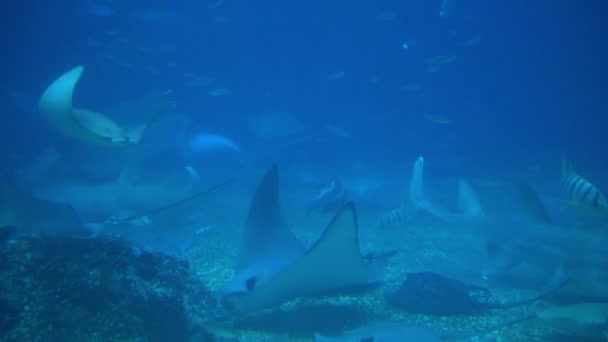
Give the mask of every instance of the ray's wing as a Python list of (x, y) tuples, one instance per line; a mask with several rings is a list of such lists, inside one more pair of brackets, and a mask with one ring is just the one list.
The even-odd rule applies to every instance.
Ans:
[(287, 266), (258, 287), (246, 294), (229, 298), (229, 303), (234, 310), (241, 312), (245, 312), (272, 307), (290, 299), (320, 294), (345, 288), (361, 287), (370, 284), (372, 276), (359, 250), (357, 220), (354, 206), (351, 202), (344, 206), (336, 215), (317, 242), (303, 256)]
[(52, 202), (36, 198), (18, 188), (6, 175), (0, 174), (0, 226), (11, 226), (15, 227), (18, 233), (39, 233), (53, 235), (77, 235), (81, 236), (89, 234), (80, 221), (76, 213), (70, 205)]
[(281, 212), (278, 189), (279, 185), (278, 168), (276, 164), (267, 171), (258, 185), (250, 206), (237, 259), (236, 267), (237, 271), (250, 268), (252, 265), (270, 260), (283, 259), (293, 260), (303, 253), (303, 247), (288, 228)]
[(552, 224), (552, 219), (550, 215), (534, 189), (526, 182), (522, 180), (518, 180), (517, 184), (520, 198), (521, 213), (534, 223), (545, 224)]

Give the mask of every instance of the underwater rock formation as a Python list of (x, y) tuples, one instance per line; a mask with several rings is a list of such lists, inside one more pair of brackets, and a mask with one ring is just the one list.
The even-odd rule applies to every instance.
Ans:
[(186, 262), (174, 257), (142, 251), (125, 241), (110, 237), (101, 237), (89, 239), (58, 237), (17, 237), (0, 244), (0, 340), (123, 340), (170, 341), (213, 340), (193, 322), (215, 317), (217, 308), (215, 297), (191, 272)]

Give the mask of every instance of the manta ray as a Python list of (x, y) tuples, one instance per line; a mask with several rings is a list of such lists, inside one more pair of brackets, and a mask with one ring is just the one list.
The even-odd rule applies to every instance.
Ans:
[(132, 128), (122, 127), (101, 113), (81, 108), (74, 108), (72, 101), (74, 89), (82, 74), (84, 67), (78, 66), (65, 73), (52, 83), (45, 91), (40, 99), (38, 108), (43, 118), (58, 132), (67, 136), (92, 144), (106, 146), (121, 146), (139, 143), (146, 128), (157, 117), (168, 108), (163, 107), (148, 122)]
[(339, 210), (316, 243), (306, 250), (289, 230), (280, 210), (278, 184), (278, 169), (276, 164), (266, 172), (258, 186), (251, 203), (236, 264), (235, 276), (224, 288), (221, 294), (223, 304), (234, 312), (243, 313), (273, 307), (292, 299), (311, 296), (348, 289), (364, 288), (372, 284), (372, 274), (360, 252), (358, 241), (358, 231), (356, 211), (352, 202), (347, 203)]

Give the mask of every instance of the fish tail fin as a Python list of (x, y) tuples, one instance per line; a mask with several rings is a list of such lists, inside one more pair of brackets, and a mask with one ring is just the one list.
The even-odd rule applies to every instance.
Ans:
[(201, 183), (201, 179), (200, 174), (194, 167), (190, 165), (185, 165), (184, 168), (190, 177), (190, 178), (192, 182), (197, 184)]
[(132, 185), (137, 182), (142, 178), (142, 171), (143, 167), (142, 164), (142, 160), (137, 158), (131, 158), (127, 160), (127, 164), (121, 172), (116, 179), (116, 182), (122, 185), (126, 185), (127, 186)]
[(164, 115), (172, 108), (176, 105), (172, 102), (164, 102), (161, 106), (147, 121), (142, 124), (132, 128), (128, 130), (127, 135), (130, 142), (137, 144), (140, 142), (145, 132), (150, 125), (159, 119)]
[(409, 191), (409, 198), (412, 203), (420, 207), (424, 203), (427, 201), (424, 189), (423, 175), (424, 169), (424, 160), (421, 155), (414, 164), (412, 174)]
[(129, 142), (133, 143), (138, 144), (143, 136), (144, 133), (148, 126), (148, 122), (129, 129), (127, 133), (127, 135)]
[(568, 160), (565, 155), (562, 155), (561, 157), (562, 169), (562, 176), (565, 177), (574, 173), (575, 173), (574, 168), (570, 162)]
[(535, 190), (526, 182), (521, 179), (517, 181), (517, 185), (519, 194), (521, 210), (522, 214), (532, 221), (537, 223), (550, 224), (552, 221), (551, 217), (544, 204)]
[(423, 209), (432, 215), (446, 221), (454, 221), (454, 215), (444, 208), (433, 204), (428, 199), (424, 187), (423, 175), (424, 171), (424, 160), (421, 155), (414, 164), (410, 186), (409, 199), (415, 210)]
[(457, 205), (460, 212), (471, 218), (477, 218), (483, 216), (483, 210), (477, 195), (469, 183), (463, 179), (459, 179), (459, 185), (457, 201)]

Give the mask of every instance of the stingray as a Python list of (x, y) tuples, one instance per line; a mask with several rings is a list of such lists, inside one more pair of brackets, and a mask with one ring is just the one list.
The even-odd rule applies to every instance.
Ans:
[(347, 203), (339, 210), (316, 243), (307, 251), (289, 230), (281, 212), (279, 203), (278, 168), (274, 166), (268, 170), (259, 184), (251, 203), (243, 234), (241, 246), (237, 258), (235, 276), (222, 291), (222, 301), (225, 306), (236, 312), (248, 312), (273, 307), (292, 299), (306, 297), (352, 289), (360, 289), (372, 284), (372, 275), (359, 249), (356, 211), (352, 202)]
[(489, 289), (475, 285), (448, 278), (433, 272), (408, 273), (407, 278), (398, 289), (388, 295), (388, 303), (407, 312), (434, 315), (478, 314), (493, 309), (509, 308), (524, 305), (541, 299), (555, 292), (565, 284), (565, 279), (560, 272), (552, 279), (547, 289), (530, 298), (518, 301), (506, 303), (496, 302)]
[(608, 333), (608, 303), (604, 302), (583, 302), (574, 304), (544, 307), (528, 315), (508, 323), (509, 325), (536, 319), (544, 322), (549, 326), (567, 335), (568, 340), (601, 341), (605, 341)]
[(548, 307), (538, 311), (535, 315), (542, 320), (568, 320), (581, 325), (604, 325), (608, 324), (608, 303), (596, 302), (587, 302), (583, 303)]
[(73, 107), (72, 100), (74, 89), (82, 74), (83, 66), (78, 66), (65, 73), (52, 83), (44, 92), (39, 102), (39, 110), (43, 118), (47, 120), (52, 127), (62, 134), (92, 144), (106, 146), (121, 146), (139, 143), (148, 125), (165, 111), (169, 106), (164, 106), (148, 121), (138, 126), (131, 128), (122, 127), (101, 113), (85, 109)]
[(594, 302), (587, 302), (568, 305), (550, 307), (542, 309), (529, 318), (537, 318), (554, 325), (558, 329), (568, 334), (572, 338), (585, 338), (591, 340), (605, 340), (608, 335), (608, 303)]
[(399, 322), (380, 322), (375, 323), (349, 331), (339, 336), (334, 337), (330, 337), (319, 335), (315, 335), (315, 342), (348, 342), (352, 341), (367, 342), (374, 342), (378, 341), (391, 342), (409, 341), (424, 342), (442, 342), (441, 337), (425, 327), (410, 325)]
[(454, 340), (461, 340), (476, 336), (480, 336), (488, 333), (497, 330), (528, 320), (530, 317), (524, 317), (475, 331), (444, 331), (440, 332), (424, 326), (412, 325), (404, 322), (392, 321), (380, 322), (372, 323), (344, 333), (338, 336), (332, 337), (323, 336), (318, 334), (315, 335), (315, 342), (401, 342), (405, 341), (426, 342), (436, 342)]
[(36, 198), (18, 188), (9, 178), (4, 175), (0, 174), (0, 227), (7, 226), (13, 227), (17, 233), (26, 233), (77, 236), (85, 236), (89, 235), (89, 231), (84, 227), (78, 216), (72, 207), (66, 204), (48, 201)]

